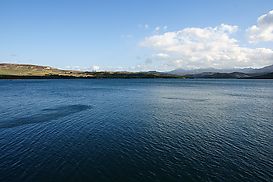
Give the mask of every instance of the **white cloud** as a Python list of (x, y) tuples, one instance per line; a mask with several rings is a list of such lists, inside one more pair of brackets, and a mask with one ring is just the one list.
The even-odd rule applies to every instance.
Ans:
[(92, 65), (94, 66), (91, 66), (91, 71), (97, 71), (101, 68), (100, 67), (96, 65)]
[(169, 55), (165, 53), (158, 53), (154, 55), (154, 57), (159, 58), (164, 58), (162, 59), (166, 58), (169, 58)]
[(215, 30), (216, 30), (229, 33), (234, 33), (238, 31), (238, 26), (225, 24), (221, 24), (220, 26), (216, 27), (215, 26)]
[(250, 42), (252, 43), (262, 41), (273, 41), (273, 9), (266, 14), (263, 15), (259, 17), (257, 21), (257, 25), (254, 25), (247, 29), (247, 30), (249, 41)]
[(140, 44), (141, 46), (151, 48), (155, 53), (153, 54), (164, 54), (168, 55), (168, 58), (164, 57), (165, 63), (170, 68), (184, 67), (185, 68), (200, 68), (211, 67), (220, 68), (243, 67), (262, 67), (273, 63), (273, 50), (264, 48), (249, 48), (240, 46), (238, 41), (234, 38), (232, 38), (232, 34), (238, 30), (238, 26), (235, 26), (224, 24), (219, 25), (221, 26), (201, 28), (187, 28), (173, 32), (167, 32), (163, 34), (146, 37)]

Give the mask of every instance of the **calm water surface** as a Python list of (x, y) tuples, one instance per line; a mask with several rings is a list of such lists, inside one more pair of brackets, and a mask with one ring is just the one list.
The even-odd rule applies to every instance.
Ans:
[(164, 79), (133, 79), (127, 80), (100, 80), (0, 80), (0, 182), (80, 181), (251, 181), (273, 181), (273, 80), (186, 80)]

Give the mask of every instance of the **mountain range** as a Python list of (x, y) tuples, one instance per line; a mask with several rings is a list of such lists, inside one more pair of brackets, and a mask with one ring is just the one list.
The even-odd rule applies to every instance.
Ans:
[(239, 69), (241, 68), (227, 69), (218, 69), (212, 68), (200, 69), (188, 70), (182, 69), (178, 69), (168, 72), (170, 74), (182, 76), (184, 76), (188, 78), (247, 78), (260, 79), (264, 78), (266, 79), (273, 78), (272, 76), (273, 70), (273, 65), (272, 65), (257, 69), (251, 68), (245, 68)]
[(251, 68), (245, 68), (239, 69), (241, 68), (225, 69), (219, 69), (211, 68), (199, 69), (187, 70), (180, 68), (182, 69), (176, 69), (172, 71), (171, 71), (167, 73), (178, 75), (198, 74), (206, 72), (223, 73), (227, 73), (238, 72), (250, 74), (257, 73), (268, 73), (273, 72), (273, 65), (272, 65), (257, 69)]

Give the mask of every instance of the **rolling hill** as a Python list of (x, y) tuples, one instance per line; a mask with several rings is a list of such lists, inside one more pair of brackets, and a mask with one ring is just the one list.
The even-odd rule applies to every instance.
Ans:
[(4, 63), (0, 64), (0, 78), (2, 79), (6, 79), (27, 78), (25, 79), (32, 78), (38, 79), (41, 78), (185, 78), (181, 76), (158, 72), (90, 72), (84, 71), (64, 70), (58, 69), (47, 66), (43, 66), (24, 64), (13, 64)]

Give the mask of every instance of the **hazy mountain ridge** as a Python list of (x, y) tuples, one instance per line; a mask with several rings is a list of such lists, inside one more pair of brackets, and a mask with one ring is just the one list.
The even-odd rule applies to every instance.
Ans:
[(263, 73), (268, 73), (273, 72), (273, 65), (272, 65), (257, 69), (251, 68), (242, 68), (226, 69), (222, 69), (208, 68), (200, 69), (186, 70), (181, 68), (173, 70), (167, 73), (178, 75), (182, 75), (197, 74), (209, 72), (212, 73), (230, 73), (239, 72), (248, 74)]
[(272, 65), (257, 69), (252, 68), (232, 69), (218, 69), (212, 68), (200, 69), (190, 70), (178, 69), (168, 72), (168, 73), (176, 75), (184, 76), (188, 78), (247, 78), (260, 79), (264, 78), (267, 79), (273, 78), (272, 76), (273, 70), (273, 65)]
[(203, 73), (198, 74), (184, 75), (188, 78), (249, 78), (253, 77), (251, 75), (239, 72), (227, 73), (221, 73), (209, 72), (205, 72)]

